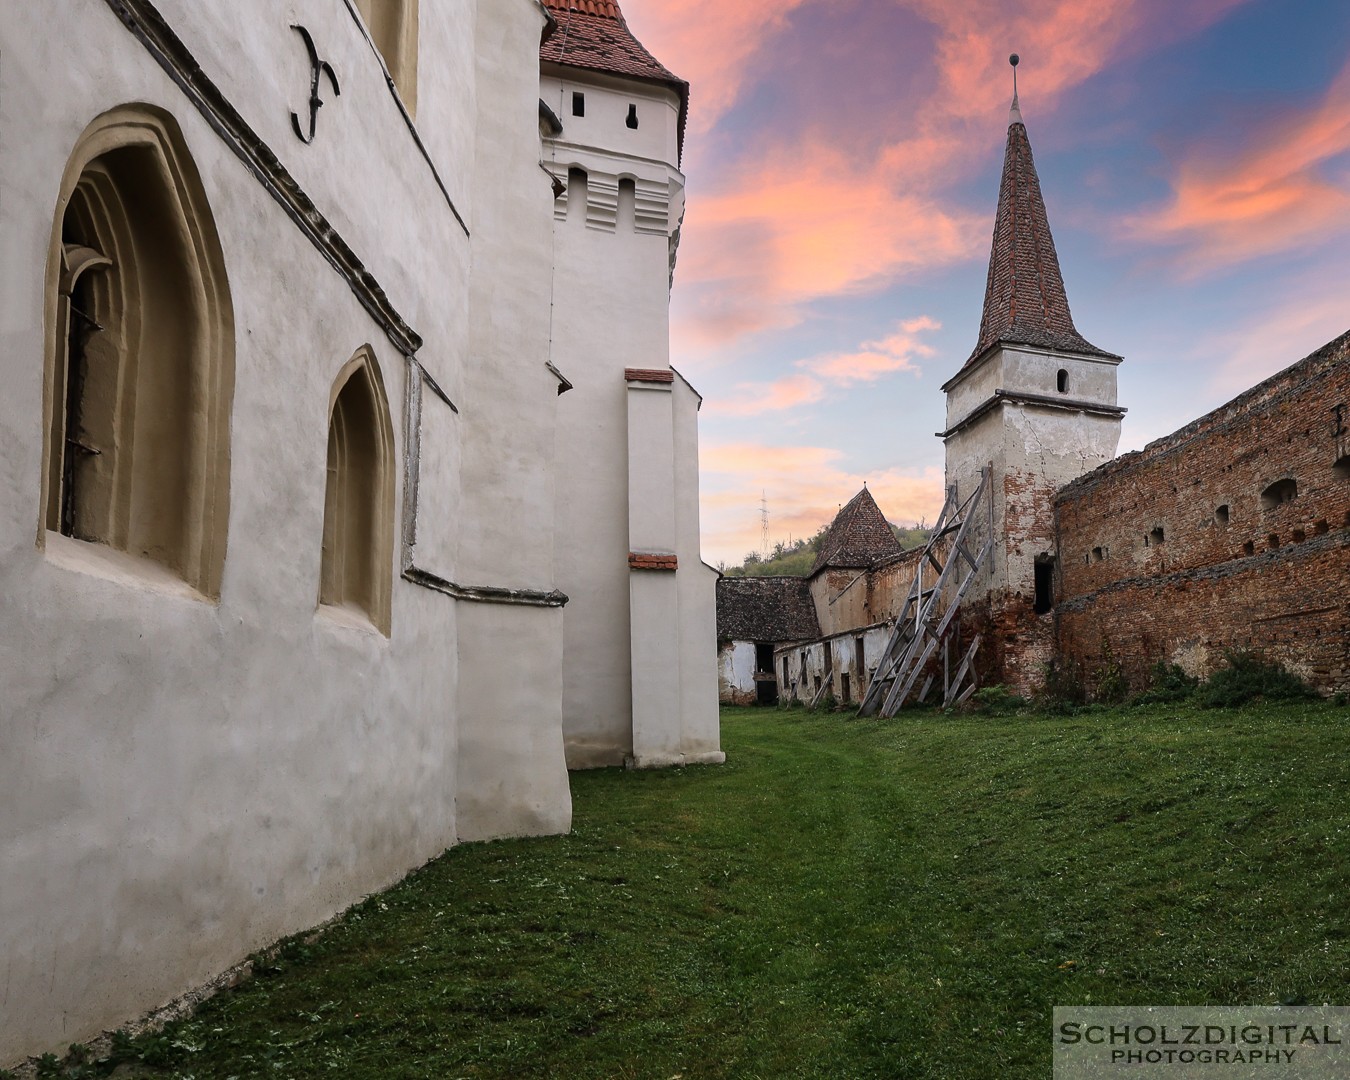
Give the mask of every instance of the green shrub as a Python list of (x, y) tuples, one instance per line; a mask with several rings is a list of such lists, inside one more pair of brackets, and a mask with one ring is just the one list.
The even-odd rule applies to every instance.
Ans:
[(1001, 684), (978, 688), (963, 707), (965, 711), (982, 715), (999, 716), (1011, 715), (1027, 706), (1027, 700), (1013, 693), (1009, 688)]
[(1103, 636), (1101, 662), (1093, 671), (1093, 681), (1095, 686), (1094, 701), (1106, 703), (1117, 703), (1124, 700), (1128, 692), (1128, 684), (1125, 678), (1121, 664), (1114, 656), (1109, 640)]
[(1304, 680), (1290, 672), (1277, 662), (1267, 660), (1258, 653), (1240, 650), (1230, 650), (1225, 653), (1226, 666), (1217, 671), (1196, 693), (1196, 702), (1204, 708), (1231, 708), (1257, 700), (1274, 701), (1306, 700), (1318, 696)]
[(1190, 675), (1181, 667), (1160, 660), (1154, 664), (1150, 672), (1149, 689), (1132, 700), (1136, 704), (1176, 704), (1192, 698), (1200, 684), (1198, 679)]
[(1072, 712), (1085, 703), (1087, 698), (1081, 667), (1074, 662), (1060, 663), (1052, 662), (1045, 667), (1044, 686), (1035, 700), (1036, 707), (1050, 713), (1065, 713)]

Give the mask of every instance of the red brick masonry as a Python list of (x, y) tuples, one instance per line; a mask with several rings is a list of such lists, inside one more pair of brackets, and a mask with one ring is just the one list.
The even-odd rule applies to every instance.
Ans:
[(628, 561), (630, 569), (641, 570), (674, 571), (678, 569), (677, 555), (664, 553), (659, 554), (630, 552)]
[(1090, 683), (1107, 643), (1132, 684), (1142, 686), (1153, 663), (1163, 659), (1206, 674), (1221, 663), (1223, 649), (1252, 647), (1285, 664), (1325, 691), (1350, 691), (1350, 333), (1171, 435), (1097, 469), (1059, 491), (1055, 506), (1060, 571), (1055, 612), (1060, 659), (1079, 664)]

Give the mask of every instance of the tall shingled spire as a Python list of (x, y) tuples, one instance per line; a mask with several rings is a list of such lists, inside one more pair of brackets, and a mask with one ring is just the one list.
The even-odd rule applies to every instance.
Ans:
[(1027, 133), (1014, 89), (979, 339), (967, 366), (997, 343), (1021, 344), (1095, 356), (1115, 357), (1085, 341), (1074, 326)]

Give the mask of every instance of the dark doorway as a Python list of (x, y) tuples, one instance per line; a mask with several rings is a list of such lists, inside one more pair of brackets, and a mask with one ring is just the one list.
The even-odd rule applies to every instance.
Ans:
[(755, 673), (757, 701), (761, 705), (776, 705), (778, 701), (778, 687), (773, 664), (773, 655), (774, 647), (772, 643), (756, 643), (756, 669)]
[(1053, 608), (1054, 570), (1054, 559), (1049, 556), (1038, 556), (1034, 564), (1035, 586), (1034, 610), (1038, 615), (1047, 613)]

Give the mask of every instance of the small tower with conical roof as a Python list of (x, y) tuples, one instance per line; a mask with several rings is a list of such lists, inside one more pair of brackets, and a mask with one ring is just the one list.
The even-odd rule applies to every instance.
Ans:
[(700, 560), (697, 433), (698, 393), (670, 366), (669, 297), (685, 197), (680, 165), (689, 87), (655, 58), (632, 33), (617, 0), (544, 0), (554, 22), (541, 48), (540, 113), (541, 163), (555, 181), (551, 357), (559, 382), (556, 469), (556, 579), (571, 599), (564, 612), (563, 730), (566, 759), (572, 768), (631, 763), (641, 766), (720, 761), (715, 642), (715, 572)]
[(1057, 555), (1052, 504), (1058, 488), (1115, 457), (1124, 409), (1117, 404), (1117, 368), (1122, 358), (1088, 343), (1074, 325), (1025, 126), (1014, 89), (979, 338), (964, 366), (942, 388), (948, 399), (945, 442), (946, 480), (963, 498), (977, 488), (983, 466), (992, 467), (995, 541), (992, 559), (966, 606), (989, 631), (981, 648), (987, 680), (998, 680), (1025, 691), (1035, 688), (1053, 654), (1053, 606)]

